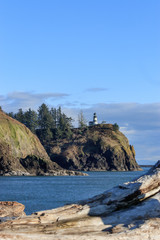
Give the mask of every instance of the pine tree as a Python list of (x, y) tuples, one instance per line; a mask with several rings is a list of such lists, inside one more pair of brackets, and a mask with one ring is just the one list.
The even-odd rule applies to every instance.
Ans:
[(73, 119), (69, 117), (67, 117), (63, 112), (62, 114), (61, 108), (60, 106), (57, 110), (57, 137), (60, 138), (65, 137), (70, 138), (72, 136), (72, 132), (71, 127), (72, 129), (72, 123)]
[(46, 140), (50, 140), (52, 137), (52, 133), (51, 129), (53, 125), (53, 119), (51, 114), (47, 105), (43, 103), (39, 108), (38, 111), (38, 120), (39, 128), (41, 129), (41, 133), (40, 135), (41, 141)]
[(87, 127), (87, 123), (86, 118), (85, 120), (82, 110), (78, 116), (78, 124), (79, 128), (82, 128)]
[(38, 128), (38, 118), (37, 111), (36, 113), (33, 109), (32, 111), (29, 107), (29, 110), (24, 113), (25, 119), (25, 124), (34, 134), (36, 131), (37, 126)]
[(15, 114), (15, 119), (24, 124), (25, 124), (25, 116), (23, 110), (21, 108), (17, 111), (19, 112)]
[(52, 117), (53, 123), (52, 127), (54, 130), (57, 126), (57, 112), (56, 108), (51, 108), (50, 113)]
[(114, 131), (118, 131), (119, 129), (119, 125), (116, 123), (113, 124), (113, 129)]
[(51, 114), (47, 105), (43, 103), (39, 108), (38, 111), (38, 122), (40, 129), (48, 129), (52, 127), (53, 123), (52, 115)]

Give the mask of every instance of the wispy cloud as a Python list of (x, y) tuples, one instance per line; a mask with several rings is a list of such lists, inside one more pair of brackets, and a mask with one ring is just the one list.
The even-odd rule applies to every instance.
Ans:
[(29, 108), (31, 108), (35, 109), (47, 100), (54, 101), (69, 96), (68, 94), (64, 93), (43, 93), (25, 92), (12, 92), (5, 96), (0, 96), (1, 105), (4, 110), (8, 112), (12, 111), (14, 112), (21, 108), (25, 110)]
[(86, 91), (91, 92), (97, 92), (108, 91), (108, 89), (106, 88), (102, 88), (96, 87), (98, 88), (90, 88), (86, 89)]

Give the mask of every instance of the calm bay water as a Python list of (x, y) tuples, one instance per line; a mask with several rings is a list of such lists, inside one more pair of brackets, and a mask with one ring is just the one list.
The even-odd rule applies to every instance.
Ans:
[(26, 208), (25, 209), (26, 214), (30, 214), (36, 211), (51, 209), (62, 206), (65, 204), (73, 203), (79, 200), (85, 199), (101, 193), (117, 185), (131, 180), (145, 173), (150, 168), (144, 168), (144, 171), (126, 172), (88, 172), (89, 176), (68, 176), (46, 177), (0, 177), (0, 201), (16, 201), (24, 204)]

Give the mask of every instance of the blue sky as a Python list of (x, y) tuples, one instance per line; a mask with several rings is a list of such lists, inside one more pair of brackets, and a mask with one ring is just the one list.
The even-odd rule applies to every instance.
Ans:
[(20, 108), (26, 109), (30, 108), (35, 109), (44, 102), (53, 107), (61, 105), (64, 111), (76, 119), (79, 112), (82, 109), (87, 120), (91, 120), (93, 112), (97, 112), (99, 122), (105, 120), (112, 123), (117, 122), (130, 141), (136, 148), (136, 158), (139, 163), (153, 163), (160, 158), (160, 102), (159, 98), (160, 86), (160, 33), (159, 29), (160, 23), (160, 0), (151, 1), (145, 0), (83, 0), (79, 1), (63, 0), (29, 0), (25, 1), (17, 0), (0, 0), (0, 104), (5, 111), (16, 111)]

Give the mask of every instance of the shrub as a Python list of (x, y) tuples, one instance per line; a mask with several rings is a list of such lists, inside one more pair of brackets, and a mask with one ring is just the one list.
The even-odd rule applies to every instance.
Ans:
[(116, 122), (113, 126), (113, 130), (116, 131), (118, 131), (119, 130), (119, 126)]

